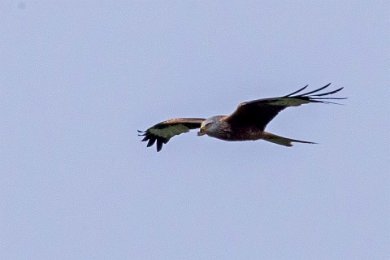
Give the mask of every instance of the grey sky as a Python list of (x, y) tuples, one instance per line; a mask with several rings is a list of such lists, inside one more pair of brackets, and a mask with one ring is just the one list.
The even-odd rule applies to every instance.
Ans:
[[(382, 1), (114, 1), (0, 1), (0, 142), (0, 259), (390, 259), (389, 129), (389, 79), (389, 2)], [(206, 117), (218, 114), (230, 114), (241, 101), (287, 94), (307, 84), (313, 89), (330, 82), (336, 87), (346, 87), (339, 96), (347, 96), (346, 105), (309, 105), (284, 111), (268, 127), (275, 134), (321, 143), (317, 145), (297, 144), (290, 149), (264, 142), (229, 143), (206, 137), (197, 137), (194, 132), (176, 137), (158, 153), (142, 144), (136, 132), (171, 117)]]

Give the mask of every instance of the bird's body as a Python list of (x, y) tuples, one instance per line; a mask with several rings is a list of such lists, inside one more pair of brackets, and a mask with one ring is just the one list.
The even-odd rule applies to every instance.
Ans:
[[(233, 126), (226, 122), (226, 118), (229, 116), (218, 115), (220, 116), (215, 116), (206, 120), (213, 122), (210, 128), (203, 127), (199, 128), (201, 129), (198, 133), (199, 136), (206, 134), (211, 137), (213, 137), (221, 140), (230, 141), (240, 141), (253, 140), (257, 140), (262, 138), (264, 132), (256, 127), (250, 126)], [(207, 122), (209, 121), (204, 121)]]
[(292, 146), (292, 142), (307, 143), (313, 144), (313, 142), (292, 139), (276, 135), (265, 131), (266, 125), (281, 111), (287, 107), (294, 106), (298, 106), (309, 103), (333, 103), (325, 100), (334, 99), (344, 99), (340, 98), (323, 97), (340, 91), (342, 88), (337, 89), (329, 92), (319, 94), (315, 94), (331, 85), (330, 84), (307, 93), (296, 95), (307, 87), (302, 88), (288, 95), (282, 97), (261, 99), (241, 103), (233, 114), (213, 116), (207, 119), (201, 118), (177, 118), (164, 121), (155, 125), (144, 131), (139, 131), (140, 135), (144, 136), (143, 141), (148, 141), (147, 146), (152, 146), (157, 140), (157, 151), (161, 150), (163, 144), (166, 144), (172, 136), (187, 132), (191, 129), (200, 128), (198, 136), (207, 135), (221, 140), (230, 141), (236, 141), (263, 140), (285, 146)]
[[(292, 139), (284, 137), (269, 133), (265, 131), (260, 128), (253, 126), (235, 126), (230, 124), (226, 122), (227, 116), (215, 116), (206, 120), (213, 121), (212, 122), (211, 128), (201, 128), (197, 135), (200, 136), (206, 134), (211, 137), (226, 141), (248, 141), (263, 140), (286, 146), (292, 146), (291, 142), (295, 142), (306, 143), (314, 144), (314, 142), (305, 141)], [(203, 122), (209, 122), (205, 121)]]

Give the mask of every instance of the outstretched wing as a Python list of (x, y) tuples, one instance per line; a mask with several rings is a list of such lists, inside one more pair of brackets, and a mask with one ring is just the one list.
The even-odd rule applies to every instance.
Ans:
[(339, 88), (330, 92), (318, 93), (322, 90), (330, 86), (330, 83), (315, 90), (300, 94), (298, 94), (308, 87), (308, 85), (292, 93), (282, 97), (260, 99), (241, 103), (233, 114), (224, 119), (232, 125), (232, 127), (255, 127), (263, 130), (266, 126), (279, 112), (288, 107), (311, 103), (335, 103), (330, 100), (345, 99), (338, 97), (324, 97), (336, 93), (342, 90), (344, 88)]
[(152, 146), (157, 140), (157, 151), (161, 151), (163, 144), (166, 144), (173, 136), (181, 134), (187, 132), (192, 129), (200, 128), (201, 124), (205, 119), (201, 118), (176, 118), (174, 119), (170, 119), (159, 123), (149, 128), (145, 131), (138, 130), (140, 136), (144, 136), (143, 141), (148, 141), (147, 146), (148, 147)]

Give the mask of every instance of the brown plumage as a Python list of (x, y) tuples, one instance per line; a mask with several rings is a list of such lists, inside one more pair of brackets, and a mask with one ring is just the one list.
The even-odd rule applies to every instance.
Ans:
[(339, 88), (335, 90), (323, 93), (317, 93), (331, 85), (329, 83), (321, 88), (301, 94), (298, 94), (308, 87), (306, 86), (290, 94), (281, 97), (260, 99), (241, 103), (231, 115), (214, 116), (207, 119), (201, 118), (179, 118), (167, 120), (157, 124), (149, 128), (145, 131), (138, 131), (140, 136), (144, 137), (141, 141), (148, 141), (147, 147), (152, 146), (156, 141), (157, 145), (157, 151), (161, 151), (163, 144), (167, 143), (173, 136), (187, 132), (192, 129), (201, 128), (197, 135), (206, 135), (226, 141), (236, 141), (257, 140), (261, 139), (281, 145), (286, 146), (292, 146), (292, 142), (307, 143), (313, 144), (313, 142), (292, 139), (275, 135), (264, 131), (266, 126), (279, 112), (288, 107), (311, 103), (334, 103), (329, 100), (345, 99), (338, 97), (324, 97), (339, 92), (344, 88)]

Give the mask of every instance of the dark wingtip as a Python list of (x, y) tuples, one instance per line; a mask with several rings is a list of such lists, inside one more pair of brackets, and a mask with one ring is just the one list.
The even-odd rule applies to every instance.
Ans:
[(343, 88), (344, 90), (344, 87), (340, 87), (342, 88), (339, 88), (335, 90), (328, 92), (319, 94), (311, 95), (313, 96), (320, 97), (318, 96), (323, 96), (327, 95), (334, 94), (342, 90)]
[(157, 139), (157, 143), (156, 148), (157, 146), (157, 152), (160, 152), (162, 148), (163, 144), (163, 140), (161, 139)]
[(289, 97), (302, 91), (308, 87), (308, 85), (305, 85), (305, 86), (299, 89), (298, 90), (291, 93), (283, 97)]
[(326, 96), (331, 95), (337, 93), (343, 89), (345, 88), (341, 87), (331, 91), (320, 93), (319, 92), (327, 88), (332, 84), (330, 83), (329, 83), (320, 88), (304, 93), (300, 94), (296, 94), (307, 87), (307, 86), (299, 90), (294, 92), (286, 97), (296, 98), (304, 100), (311, 102), (318, 103), (335, 104), (342, 105), (340, 104), (335, 102), (329, 101), (332, 100), (336, 100), (347, 99), (344, 97), (323, 97)]
[(138, 134), (138, 136), (145, 136), (146, 135), (146, 131), (137, 130)]
[(324, 86), (314, 90), (301, 94), (299, 95), (302, 96), (306, 96), (320, 91), (330, 86), (332, 84), (330, 83), (329, 83)]
[(137, 130), (139, 134), (137, 135), (142, 136), (143, 136), (143, 139), (140, 141), (144, 142), (147, 141), (147, 145), (145, 146), (149, 147), (153, 146), (156, 143), (157, 152), (159, 152), (162, 150), (163, 144), (165, 144), (170, 140), (165, 138), (157, 136), (152, 134), (147, 131), (143, 131)]
[(156, 138), (154, 137), (149, 137), (144, 141), (148, 140), (147, 147), (149, 147), (153, 145), (156, 141)]

